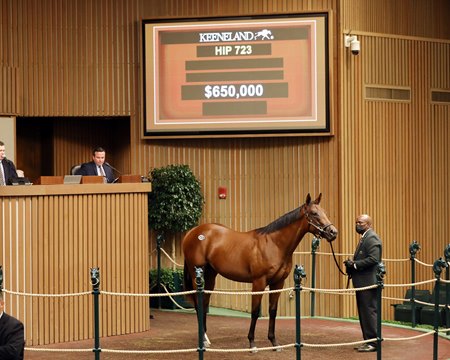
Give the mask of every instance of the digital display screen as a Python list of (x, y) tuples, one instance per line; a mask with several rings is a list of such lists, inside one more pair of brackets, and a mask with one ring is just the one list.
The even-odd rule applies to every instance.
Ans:
[(327, 15), (322, 14), (311, 16), (269, 17), (237, 19), (210, 19), (202, 21), (143, 21), (144, 69), (144, 137), (179, 135), (238, 134), (323, 133), (330, 133), (328, 103)]

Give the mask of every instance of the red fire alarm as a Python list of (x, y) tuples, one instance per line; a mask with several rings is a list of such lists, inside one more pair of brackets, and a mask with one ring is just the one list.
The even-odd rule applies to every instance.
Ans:
[(226, 199), (227, 195), (227, 188), (225, 187), (219, 187), (218, 189), (218, 193), (219, 199)]

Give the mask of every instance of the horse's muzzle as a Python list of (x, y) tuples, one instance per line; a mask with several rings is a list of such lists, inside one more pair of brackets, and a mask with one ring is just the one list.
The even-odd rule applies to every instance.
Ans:
[(322, 232), (321, 236), (325, 238), (326, 240), (330, 242), (335, 240), (338, 234), (338, 230), (332, 225), (322, 231)]

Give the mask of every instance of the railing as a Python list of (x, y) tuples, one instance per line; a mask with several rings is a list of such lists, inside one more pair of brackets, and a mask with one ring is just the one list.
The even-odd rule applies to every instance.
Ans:
[[(308, 347), (352, 346), (374, 341), (378, 342), (377, 351), (377, 359), (381, 359), (382, 341), (394, 341), (409, 340), (424, 336), (433, 335), (433, 359), (437, 359), (438, 349), (438, 338), (439, 332), (448, 332), (450, 329), (439, 330), (438, 322), (439, 310), (439, 291), (441, 282), (448, 284), (449, 280), (441, 280), (442, 268), (448, 268), (448, 263), (441, 258), (434, 262), (433, 267), (435, 278), (426, 282), (435, 282), (435, 295), (434, 314), (435, 322), (433, 330), (420, 335), (407, 338), (383, 338), (381, 325), (382, 291), (386, 286), (405, 286), (405, 284), (393, 285), (385, 285), (383, 279), (386, 271), (383, 263), (378, 264), (377, 275), (377, 284), (368, 287), (355, 289), (323, 289), (303, 287), (301, 281), (307, 274), (302, 266), (296, 266), (294, 270), (294, 279), (295, 287), (277, 290), (279, 292), (295, 291), (295, 319), (296, 329), (295, 341), (291, 344), (275, 347), (259, 348), (260, 351), (295, 347), (297, 360), (301, 358), (301, 349)], [(337, 344), (309, 344), (301, 342), (301, 291), (308, 291), (318, 293), (346, 293), (367, 290), (377, 288), (378, 305), (377, 328), (377, 338), (356, 342)], [(194, 348), (171, 350), (149, 350), (149, 351), (102, 349), (100, 345), (100, 335), (99, 317), (101, 310), (99, 304), (99, 296), (128, 296), (139, 297), (168, 296), (168, 294), (138, 294), (101, 291), (100, 273), (98, 268), (90, 268), (90, 276), (92, 291), (73, 294), (31, 294), (11, 291), (3, 288), (3, 270), (0, 265), (0, 291), (18, 296), (39, 296), (43, 297), (82, 296), (92, 294), (94, 307), (94, 349), (69, 349), (25, 348), (26, 351), (71, 352), (93, 352), (95, 360), (99, 360), (101, 353), (144, 354), (179, 353), (198, 352), (199, 359), (202, 360), (206, 352), (248, 352), (249, 348), (241, 349), (219, 349), (205, 348), (203, 338), (203, 316), (202, 311), (204, 294), (227, 294), (242, 295), (257, 294), (250, 292), (238, 292), (210, 291), (204, 289), (203, 270), (196, 267), (196, 290), (186, 292), (172, 293), (171, 296), (197, 294), (199, 312), (197, 312), (198, 326), (198, 347)], [(273, 291), (266, 290), (258, 293), (268, 294)], [(414, 286), (419, 284), (406, 284)]]
[[(439, 333), (448, 333), (450, 329), (439, 329), (439, 311), (443, 304), (439, 304), (439, 294), (442, 282), (447, 288), (450, 283), (449, 276), (450, 244), (445, 248), (444, 255), (445, 259), (439, 258), (431, 265), (423, 264), (432, 267), (435, 278), (417, 283), (415, 281), (415, 272), (416, 254), (421, 246), (414, 241), (410, 246), (411, 274), (411, 284), (384, 284), (385, 267), (382, 261), (377, 268), (377, 284), (363, 288), (351, 289), (320, 289), (315, 287), (314, 281), (311, 288), (302, 286), (302, 279), (306, 277), (306, 272), (302, 266), (295, 266), (294, 273), (294, 287), (275, 291), (280, 292), (295, 292), (295, 322), (296, 328), (295, 341), (290, 344), (275, 347), (259, 348), (260, 351), (295, 347), (297, 360), (301, 358), (301, 348), (306, 347), (320, 347), (357, 345), (377, 341), (377, 359), (381, 359), (382, 341), (396, 341), (409, 340), (425, 336), (433, 335), (433, 359), (437, 359), (438, 353), (438, 339)], [(268, 294), (272, 292), (267, 290), (260, 292), (212, 291), (204, 289), (203, 269), (196, 267), (196, 290), (167, 294), (136, 294), (101, 291), (100, 272), (98, 268), (90, 268), (90, 278), (93, 291), (67, 294), (35, 294), (11, 291), (3, 288), (3, 269), (0, 265), (0, 291), (18, 296), (56, 297), (93, 295), (94, 349), (54, 349), (26, 347), (25, 351), (72, 352), (93, 352), (95, 360), (100, 360), (100, 352), (122, 354), (150, 354), (198, 352), (199, 359), (203, 360), (205, 352), (248, 352), (249, 348), (241, 349), (214, 349), (205, 347), (203, 336), (203, 316), (202, 312), (204, 294), (235, 295)], [(111, 296), (154, 297), (186, 295), (196, 294), (197, 298), (199, 311), (197, 312), (198, 326), (198, 347), (194, 348), (171, 350), (128, 350), (102, 349), (100, 345), (99, 317), (101, 312), (99, 301), (100, 295)], [(377, 338), (362, 341), (338, 344), (309, 344), (301, 342), (301, 292), (309, 291), (311, 296), (311, 315), (314, 316), (314, 297), (315, 293), (344, 294), (367, 290), (377, 288)], [(414, 297), (415, 286), (434, 282), (434, 304), (427, 305), (434, 305), (434, 320), (433, 331), (427, 331), (422, 334), (408, 338), (383, 338), (381, 325), (382, 301), (382, 292), (385, 287), (409, 287), (413, 288), (411, 302), (413, 308), (417, 301)], [(313, 241), (313, 250), (311, 254), (315, 256), (318, 245), (317, 241)], [(444, 268), (446, 269), (446, 280), (441, 280), (441, 275)], [(447, 294), (445, 308), (448, 320), (448, 296)], [(412, 311), (412, 325), (415, 326), (415, 311)], [(315, 260), (312, 264), (313, 275), (315, 270)], [(447, 319), (447, 327), (449, 323)]]

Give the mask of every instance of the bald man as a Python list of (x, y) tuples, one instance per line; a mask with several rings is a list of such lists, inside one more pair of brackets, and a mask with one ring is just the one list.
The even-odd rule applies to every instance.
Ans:
[[(380, 238), (372, 228), (372, 220), (369, 215), (365, 214), (356, 217), (356, 223), (355, 230), (361, 237), (352, 259), (347, 259), (344, 263), (347, 270), (347, 274), (351, 276), (354, 288), (360, 288), (370, 286), (377, 283), (376, 275), (377, 271), (377, 265), (381, 262), (382, 252), (382, 244)], [(366, 290), (356, 292), (356, 297), (359, 320), (364, 340), (377, 338), (377, 288)], [(371, 352), (376, 351), (377, 341), (364, 344), (356, 349), (360, 352)]]
[(3, 297), (3, 292), (0, 291), (0, 360), (22, 360), (24, 351), (24, 326), (20, 321), (4, 312), (5, 303)]

